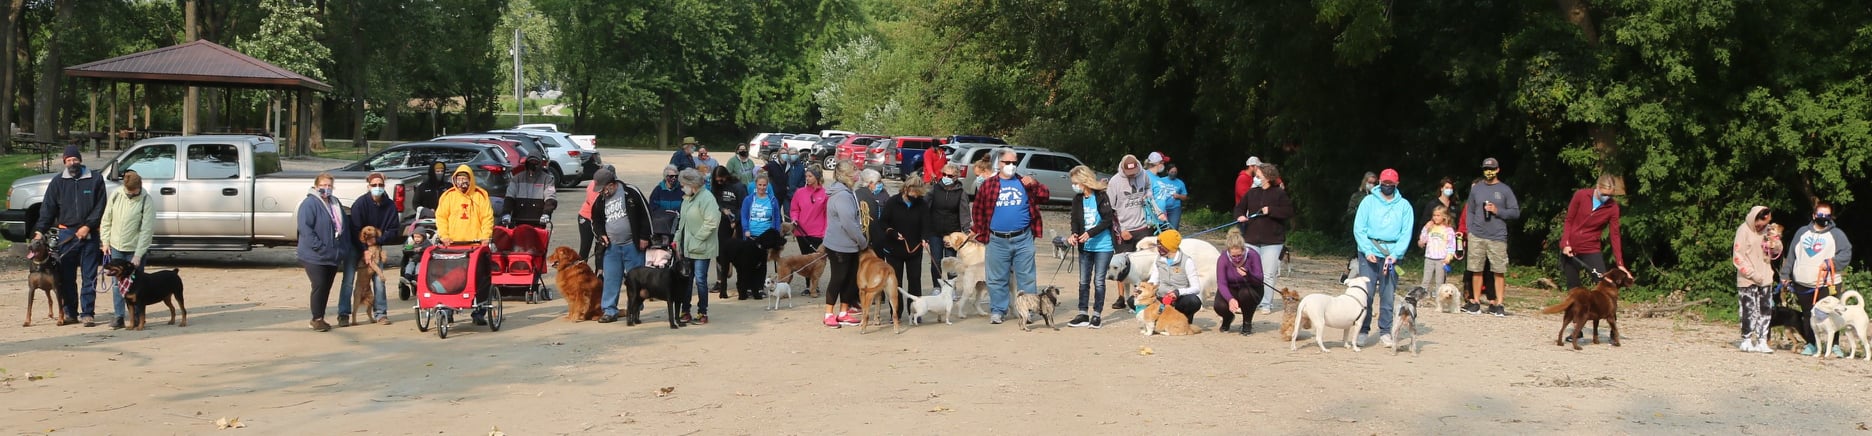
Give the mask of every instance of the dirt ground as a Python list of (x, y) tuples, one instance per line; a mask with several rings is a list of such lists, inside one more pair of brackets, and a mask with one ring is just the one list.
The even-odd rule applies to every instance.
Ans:
[[(1869, 413), (1857, 381), (1872, 373), (1872, 362), (1806, 358), (1785, 350), (1766, 356), (1735, 351), (1736, 326), (1628, 318), (1622, 327), (1624, 346), (1590, 345), (1580, 352), (1552, 344), (1559, 320), (1527, 305), (1510, 307), (1511, 317), (1427, 313), (1421, 321), (1422, 355), (1340, 349), (1337, 330), (1325, 333), (1332, 352), (1323, 354), (1307, 340), (1296, 352), (1277, 334), (1280, 312), (1256, 317), (1253, 336), (1216, 332), (1217, 318), (1205, 308), (1195, 322), (1208, 331), (1193, 337), (1140, 337), (1135, 320), (1108, 310), (1106, 328), (1021, 331), (1013, 324), (991, 325), (982, 317), (912, 328), (901, 334), (824, 328), (821, 303), (801, 298), (795, 308), (767, 312), (764, 301), (714, 301), (710, 325), (668, 330), (659, 311), (646, 310), (644, 326), (566, 322), (562, 300), (533, 305), (509, 301), (507, 324), (499, 333), (464, 323), (446, 340), (416, 330), (410, 304), (392, 299), (392, 326), (365, 325), (318, 333), (307, 329), (307, 281), (289, 249), (261, 249), (243, 254), (154, 254), (151, 268), (181, 268), (191, 309), (189, 327), (164, 326), (166, 311), (155, 307), (147, 332), (67, 326), (0, 327), (0, 433), (197, 434), (214, 432), (219, 418), (237, 418), (253, 434), (481, 434), (497, 428), (508, 434), (794, 434), (801, 433), (920, 434), (1072, 431), (1099, 434), (1174, 432), (1188, 434), (1836, 434), (1866, 429)], [(1299, 259), (1286, 285), (1307, 292), (1339, 292), (1337, 259)], [(627, 181), (649, 187), (668, 153), (605, 151)], [(1041, 247), (1039, 282), (1068, 288), (1059, 312), (1071, 316), (1078, 302), (1072, 272), (1052, 273), (1058, 263)], [(24, 290), (25, 273), (16, 259), (0, 270), (0, 288)], [(8, 326), (19, 326), (25, 301), (18, 290), (0, 302)], [(553, 245), (575, 245), (577, 232), (564, 225)], [(561, 204), (577, 205), (583, 190), (561, 194)], [(1049, 228), (1065, 227), (1063, 213), (1046, 215)], [(109, 318), (109, 296), (101, 295), (98, 318)], [(556, 218), (571, 224), (575, 208), (565, 207)]]

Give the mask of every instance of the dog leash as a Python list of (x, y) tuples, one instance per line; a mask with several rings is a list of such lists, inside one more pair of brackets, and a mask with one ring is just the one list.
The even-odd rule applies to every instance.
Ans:
[(1588, 273), (1594, 277), (1594, 281), (1597, 282), (1605, 280), (1604, 274), (1598, 271), (1597, 269), (1590, 266), (1577, 257), (1569, 255), (1567, 258), (1580, 267), (1586, 270)]
[(1183, 236), (1186, 238), (1198, 236), (1216, 231), (1239, 224), (1240, 223), (1230, 222), (1218, 226), (1194, 233)]

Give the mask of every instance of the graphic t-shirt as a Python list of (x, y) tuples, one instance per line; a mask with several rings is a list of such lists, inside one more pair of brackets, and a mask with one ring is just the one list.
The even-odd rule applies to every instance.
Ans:
[[(1114, 251), (1111, 232), (1107, 230), (1090, 236), (1083, 244), (1083, 251), (1101, 253)], [(1082, 201), (1084, 227), (1089, 229), (1103, 222), (1107, 218), (1099, 216), (1096, 198), (1087, 194)]]
[(1026, 230), (1029, 226), (1031, 219), (1029, 215), (1029, 200), (1026, 189), (1019, 179), (1000, 179), (999, 184), (999, 192), (997, 193), (994, 214), (990, 223), (990, 231), (1006, 233)]

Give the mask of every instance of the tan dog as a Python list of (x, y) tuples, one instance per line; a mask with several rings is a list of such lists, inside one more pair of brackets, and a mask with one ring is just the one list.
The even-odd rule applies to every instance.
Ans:
[[(860, 295), (859, 302), (861, 314), (860, 321), (861, 333), (865, 333), (867, 328), (871, 325), (873, 312), (880, 309), (874, 306), (879, 299), (884, 299), (890, 308), (902, 308), (902, 299), (894, 269), (884, 260), (879, 257), (871, 250), (867, 248), (860, 252), (857, 280)], [(893, 332), (902, 333), (900, 316), (892, 316)], [(892, 297), (896, 297), (894, 302), (889, 301)]]
[(557, 271), (555, 283), (567, 302), (567, 320), (576, 322), (599, 319), (603, 314), (601, 305), (602, 291), (602, 279), (596, 275), (592, 268), (570, 247), (562, 246), (553, 250), (546, 260)]
[(816, 252), (784, 257), (775, 262), (776, 270), (775, 281), (781, 283), (790, 283), (797, 277), (803, 277), (806, 281), (807, 287), (802, 291), (802, 295), (812, 295), (816, 293), (817, 286), (820, 282), (820, 276), (829, 263), (826, 259), (826, 252), (823, 248)]
[[(382, 267), (386, 260), (382, 247), (375, 244), (383, 232), (375, 226), (365, 226), (360, 230), (358, 238), (364, 247), (359, 259), (353, 286), (353, 305), (356, 309), (355, 313), (370, 316), (376, 312), (374, 286), (384, 277)], [(375, 321), (386, 325), (390, 323), (387, 318)]]
[(1310, 325), (1299, 325), (1296, 323), (1298, 304), (1300, 300), (1300, 295), (1290, 289), (1285, 288), (1277, 290), (1281, 297), (1284, 314), (1281, 322), (1280, 333), (1281, 337), (1292, 337), (1296, 327), (1301, 328), (1310, 328)]
[[(970, 235), (956, 231), (942, 238), (947, 247), (956, 251), (956, 255), (945, 259), (943, 267), (946, 275), (953, 271), (956, 277), (955, 284), (957, 289), (962, 291), (957, 306), (962, 309), (957, 312), (959, 317), (966, 319), (971, 309), (981, 315), (989, 315), (986, 307), (987, 297), (985, 292), (978, 293), (970, 291), (976, 288), (975, 283), (985, 282), (986, 272), (985, 245), (975, 241)], [(953, 269), (948, 259), (957, 259)]]
[(1062, 291), (1056, 286), (1048, 286), (1036, 294), (1019, 294), (1015, 301), (1014, 311), (1020, 318), (1021, 329), (1029, 332), (1032, 316), (1037, 314), (1045, 321), (1045, 325), (1056, 331), (1060, 329), (1052, 323), (1052, 315), (1058, 304), (1058, 297)]
[(1173, 308), (1164, 306), (1157, 296), (1157, 285), (1148, 282), (1138, 284), (1136, 288), (1137, 293), (1134, 297), (1134, 305), (1144, 308), (1137, 315), (1141, 327), (1141, 333), (1146, 336), (1158, 333), (1170, 336), (1177, 336), (1199, 334), (1201, 330), (1190, 324), (1190, 320), (1181, 312)]
[(1836, 352), (1835, 337), (1844, 339), (1846, 350), (1845, 357), (1850, 360), (1859, 354), (1861, 349), (1865, 349), (1867, 360), (1872, 360), (1872, 342), (1868, 342), (1868, 316), (1864, 308), (1863, 298), (1857, 290), (1847, 290), (1840, 297), (1830, 296), (1819, 300), (1814, 304), (1811, 323), (1817, 339), (1819, 352), (1815, 354), (1815, 358), (1822, 358)]

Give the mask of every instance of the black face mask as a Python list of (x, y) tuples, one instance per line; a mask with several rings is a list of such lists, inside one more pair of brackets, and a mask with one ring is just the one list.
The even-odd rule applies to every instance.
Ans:
[(746, 157), (748, 156), (748, 152), (746, 151), (737, 151), (737, 155), (741, 157)]
[(1379, 185), (1379, 192), (1386, 196), (1391, 196), (1396, 194), (1397, 187), (1394, 185)]
[(1833, 226), (1833, 220), (1829, 217), (1817, 217), (1813, 219), (1813, 224), (1818, 227), (1822, 227), (1829, 228)]

